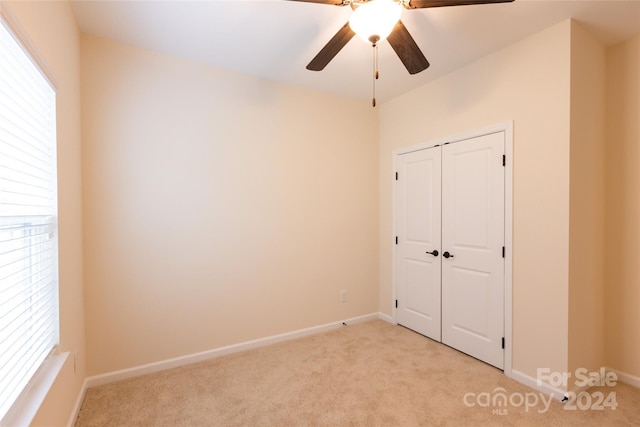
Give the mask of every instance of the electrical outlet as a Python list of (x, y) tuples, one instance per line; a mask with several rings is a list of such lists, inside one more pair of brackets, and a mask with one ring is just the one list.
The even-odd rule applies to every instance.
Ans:
[(340, 301), (343, 302), (347, 302), (348, 298), (347, 290), (341, 290), (340, 293)]

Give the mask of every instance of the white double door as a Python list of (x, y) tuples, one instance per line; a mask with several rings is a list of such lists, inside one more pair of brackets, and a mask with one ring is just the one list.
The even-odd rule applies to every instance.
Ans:
[(497, 367), (502, 369), (504, 364), (503, 338), (504, 334), (504, 169), (503, 165), (505, 141), (504, 131), (396, 156), (397, 177), (394, 198), (396, 241), (395, 265), (396, 297), (396, 319), (398, 323)]

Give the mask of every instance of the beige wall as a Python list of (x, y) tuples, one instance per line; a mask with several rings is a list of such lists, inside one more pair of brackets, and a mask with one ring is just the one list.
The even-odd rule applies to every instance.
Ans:
[(606, 219), (606, 265), (605, 298), (606, 308), (605, 355), (608, 366), (635, 377), (640, 382), (640, 311), (638, 307), (640, 300), (640, 120), (640, 35), (628, 41), (607, 50), (607, 145), (606, 168), (607, 200)]
[(571, 68), (570, 209), (569, 297), (569, 372), (574, 372), (578, 368), (586, 368), (590, 371), (597, 371), (604, 363), (604, 267), (605, 151), (605, 82), (606, 60), (605, 47), (589, 35), (578, 23), (572, 22), (571, 35)]
[[(66, 2), (3, 1), (1, 6), (6, 7), (17, 20), (50, 70), (57, 85), (58, 192), (59, 204), (59, 287), (60, 309), (60, 350), (71, 354), (34, 420), (33, 425), (66, 425), (80, 391), (85, 375), (85, 347), (83, 297), (81, 187), (80, 142), (80, 100), (79, 35), (71, 9)], [(73, 372), (73, 354), (78, 352), (77, 373)]]
[[(86, 320), (89, 375), (104, 373), (357, 316), (377, 312), (378, 261), (377, 170), (377, 117), (369, 105), (263, 80), (89, 36), (82, 36), (83, 169), (85, 233)], [(348, 303), (339, 302), (339, 291), (348, 290)]]
[(513, 184), (513, 369), (535, 378), (537, 367), (545, 367), (555, 371), (567, 371), (568, 325), (569, 194), (570, 50), (571, 22), (565, 21), (484, 58), (392, 101), (385, 103), (380, 110), (380, 311), (392, 314), (392, 213), (392, 150), (398, 148), (511, 120), (514, 124)]

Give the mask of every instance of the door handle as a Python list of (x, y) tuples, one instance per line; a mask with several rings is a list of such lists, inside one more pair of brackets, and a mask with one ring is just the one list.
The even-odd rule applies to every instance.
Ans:
[(448, 259), (449, 258), (453, 258), (454, 256), (455, 255), (451, 254), (447, 251), (446, 250), (443, 254), (443, 257)]
[(430, 254), (434, 256), (438, 256), (439, 254), (438, 250), (434, 250), (430, 252), (428, 251), (427, 250), (426, 254)]

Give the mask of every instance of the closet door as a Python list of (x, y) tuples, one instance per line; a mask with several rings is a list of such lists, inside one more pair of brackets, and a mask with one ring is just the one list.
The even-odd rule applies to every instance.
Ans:
[(502, 339), (504, 335), (504, 260), (503, 256), (504, 234), (504, 133), (500, 132), (442, 146), (442, 342), (499, 368), (503, 368), (504, 362)]
[(440, 263), (441, 217), (441, 151), (440, 146), (401, 155), (397, 157), (397, 180), (395, 188), (395, 218), (397, 241), (395, 262), (396, 296), (396, 319), (398, 323), (436, 340), (441, 341), (441, 267)]

